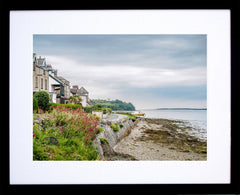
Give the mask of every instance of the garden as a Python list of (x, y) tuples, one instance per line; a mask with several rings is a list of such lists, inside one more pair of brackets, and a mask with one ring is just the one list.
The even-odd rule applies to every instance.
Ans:
[(38, 92), (34, 94), (33, 101), (33, 122), (33, 160), (101, 160), (98, 153), (94, 147), (93, 141), (95, 140), (97, 135), (103, 130), (98, 126), (99, 122), (99, 117), (96, 116), (83, 110), (82, 106), (78, 105), (65, 105), (49, 104), (48, 93), (41, 91), (41, 93)]

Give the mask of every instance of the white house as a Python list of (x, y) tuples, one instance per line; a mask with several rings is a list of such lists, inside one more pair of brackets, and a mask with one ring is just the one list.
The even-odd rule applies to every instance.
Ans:
[(54, 103), (62, 103), (59, 101), (61, 101), (60, 99), (62, 95), (61, 94), (62, 89), (63, 85), (63, 84), (60, 80), (55, 77), (54, 72), (55, 71), (49, 71), (49, 93), (51, 96), (53, 104)]
[(82, 106), (83, 106), (85, 107), (90, 105), (89, 100), (89, 92), (83, 87), (82, 86), (79, 90), (78, 86), (74, 85), (76, 86), (74, 86), (70, 89), (71, 95), (79, 95), (82, 99), (82, 103), (81, 101)]

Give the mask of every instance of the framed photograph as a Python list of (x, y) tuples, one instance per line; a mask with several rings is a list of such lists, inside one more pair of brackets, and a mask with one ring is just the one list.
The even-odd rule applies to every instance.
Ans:
[(10, 185), (20, 184), (230, 184), (231, 118), (230, 110), (231, 106), (231, 57), (230, 10), (98, 10), (66, 11), (10, 11)]

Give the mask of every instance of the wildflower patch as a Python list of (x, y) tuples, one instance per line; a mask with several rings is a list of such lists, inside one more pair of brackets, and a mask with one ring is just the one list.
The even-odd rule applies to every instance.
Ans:
[(96, 138), (97, 134), (102, 133), (102, 128), (98, 127), (99, 118), (94, 115), (84, 112), (82, 108), (80, 107), (76, 109), (67, 108), (63, 106), (50, 106), (48, 113), (41, 113), (41, 117), (42, 119), (41, 123), (34, 123), (33, 128), (33, 160), (100, 160), (99, 154), (93, 146), (93, 142)]

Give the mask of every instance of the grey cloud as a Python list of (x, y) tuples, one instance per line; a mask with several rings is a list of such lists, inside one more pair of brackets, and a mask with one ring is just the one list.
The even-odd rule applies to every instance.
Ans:
[[(53, 55), (56, 53), (60, 54), (69, 58), (73, 58), (81, 63), (83, 63), (96, 66), (118, 64), (122, 66), (134, 65), (139, 66), (150, 66), (152, 67), (161, 65), (162, 67), (175, 68), (181, 68), (193, 66), (204, 66), (206, 63), (206, 36), (202, 35), (148, 35), (78, 35), (73, 36), (48, 36), (44, 38), (43, 45), (48, 40), (52, 43), (52, 47), (48, 52)], [(49, 49), (49, 42), (48, 47)]]

